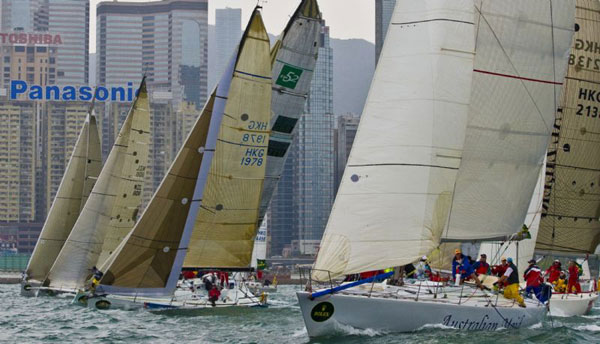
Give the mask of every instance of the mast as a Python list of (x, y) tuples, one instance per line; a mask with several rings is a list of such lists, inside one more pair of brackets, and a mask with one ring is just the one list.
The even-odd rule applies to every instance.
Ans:
[(66, 242), (46, 278), (44, 285), (59, 288), (77, 288), (82, 287), (93, 266), (101, 264), (118, 245), (121, 239), (135, 223), (141, 198), (148, 156), (149, 126), (149, 115), (148, 95), (144, 76), (141, 82), (139, 90), (104, 166)]
[(577, 0), (577, 8), (575, 18), (575, 36), (569, 56), (569, 65), (560, 105), (557, 112), (547, 156), (548, 161), (545, 173), (545, 183), (542, 216), (535, 249), (541, 253), (561, 256), (570, 255), (593, 254), (600, 243), (600, 154), (600, 100), (597, 96), (600, 92), (600, 2), (589, 0)]

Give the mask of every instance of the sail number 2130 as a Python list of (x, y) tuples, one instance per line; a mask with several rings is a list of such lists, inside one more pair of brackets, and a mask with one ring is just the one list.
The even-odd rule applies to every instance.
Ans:
[(598, 116), (599, 111), (598, 107), (589, 105), (585, 106), (581, 104), (577, 104), (577, 110), (576, 114), (580, 116), (584, 116), (588, 117), (597, 118)]

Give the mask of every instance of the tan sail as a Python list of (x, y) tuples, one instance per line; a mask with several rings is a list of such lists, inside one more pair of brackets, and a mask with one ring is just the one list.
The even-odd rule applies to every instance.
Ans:
[(199, 267), (249, 267), (251, 258), (254, 238), (258, 229), (258, 212), (265, 173), (267, 148), (269, 139), (268, 125), (270, 117), (271, 95), (271, 70), (269, 40), (260, 15), (256, 15), (246, 30), (231, 84), (214, 156), (207, 181), (200, 211), (196, 220), (184, 266)]
[(141, 198), (148, 156), (149, 124), (149, 112), (148, 97), (145, 80), (142, 80), (138, 95), (133, 104), (94, 187), (72, 231), (45, 281), (45, 285), (58, 288), (77, 288), (82, 287), (93, 266), (101, 264), (118, 245), (135, 223)]
[(569, 58), (569, 66), (563, 90), (561, 105), (557, 114), (551, 141), (548, 151), (542, 215), (536, 246), (537, 251), (564, 253), (593, 253), (600, 242), (600, 104), (600, 6), (600, 2), (593, 0), (577, 0), (575, 34)]
[(100, 141), (95, 116), (89, 114), (83, 125), (57, 192), (26, 270), (27, 279), (42, 282), (50, 270), (73, 227), (101, 169), (102, 162), (100, 148)]

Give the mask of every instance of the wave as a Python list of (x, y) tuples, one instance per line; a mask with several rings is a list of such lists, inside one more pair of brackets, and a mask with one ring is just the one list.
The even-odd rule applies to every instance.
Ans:
[(583, 331), (596, 332), (600, 332), (600, 326), (594, 324), (590, 324), (588, 325), (583, 325), (575, 327), (574, 329)]
[(353, 327), (349, 325), (338, 323), (340, 322), (334, 321), (334, 331), (345, 335), (358, 336), (366, 336), (371, 337), (380, 336), (385, 334), (385, 332), (375, 330), (370, 328), (364, 329), (360, 329)]

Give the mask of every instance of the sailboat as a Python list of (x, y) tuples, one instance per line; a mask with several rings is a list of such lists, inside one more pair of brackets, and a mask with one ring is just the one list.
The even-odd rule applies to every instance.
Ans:
[[(566, 69), (568, 53), (573, 33), (575, 5), (573, 1), (433, 1), (399, 0), (396, 5), (354, 143), (306, 290), (296, 293), (309, 337), (329, 335), (341, 327), (367, 328), (387, 332), (409, 332), (427, 326), (445, 326), (463, 330), (515, 329), (539, 322), (547, 312), (544, 305), (528, 300), (524, 309), (515, 302), (468, 286), (385, 286), (382, 291), (358, 287), (360, 283), (374, 282), (375, 278), (335, 286), (335, 282), (345, 275), (406, 265), (435, 250), (441, 243), (474, 241), (479, 242), (506, 239), (521, 229), (542, 165)], [(390, 272), (376, 277), (387, 278)]]
[[(572, 48), (569, 57), (569, 65), (563, 89), (562, 99), (554, 124), (552, 136), (547, 155), (548, 162), (546, 166), (544, 193), (539, 231), (535, 248), (536, 254), (551, 257), (580, 257), (593, 254), (600, 243), (600, 200), (598, 189), (600, 185), (600, 160), (598, 153), (600, 146), (600, 124), (598, 118), (599, 100), (594, 95), (600, 94), (600, 56), (597, 51), (588, 47), (595, 45), (600, 34), (600, 2), (589, 0), (577, 0), (577, 9), (575, 15), (575, 34)], [(598, 297), (598, 292), (590, 290), (577, 294), (554, 294), (550, 300), (550, 314), (561, 316), (583, 315), (589, 312)]]
[(34, 296), (37, 290), (41, 285), (61, 250), (90, 194), (102, 167), (101, 144), (96, 119), (93, 113), (93, 100), (76, 142), (55, 197), (25, 272), (25, 277), (21, 284), (21, 296)]
[(148, 158), (149, 128), (150, 120), (148, 94), (144, 77), (141, 82), (137, 95), (124, 122), (117, 138), (92, 190), (67, 239), (43, 282), (44, 289), (53, 292), (73, 292), (83, 287), (94, 266), (100, 266), (116, 248), (136, 222), (141, 199)]
[[(260, 306), (262, 301), (242, 289), (224, 290), (219, 302), (212, 305), (204, 295), (188, 294), (178, 297), (174, 293), (184, 260), (192, 259), (194, 266), (221, 265), (221, 261), (235, 260), (236, 251), (225, 252), (220, 261), (212, 255), (210, 261), (196, 260), (203, 257), (206, 251), (215, 252), (222, 247), (218, 241), (241, 234), (254, 237), (261, 191), (266, 168), (265, 157), (269, 135), (267, 125), (270, 115), (271, 93), (271, 71), (268, 36), (258, 6), (254, 11), (236, 52), (173, 163), (140, 219), (114, 253), (100, 269), (105, 272), (93, 295), (79, 295), (75, 300), (97, 308), (121, 307), (126, 308), (146, 307), (153, 309), (192, 309), (229, 306)], [(209, 245), (219, 245), (214, 249)]]

